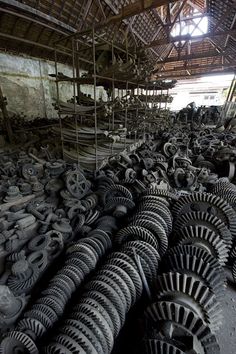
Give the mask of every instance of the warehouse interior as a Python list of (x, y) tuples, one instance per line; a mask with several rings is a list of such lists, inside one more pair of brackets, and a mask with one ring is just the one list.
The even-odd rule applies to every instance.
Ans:
[(0, 354), (234, 354), (236, 346), (236, 41), (236, 0), (0, 0), (0, 287)]

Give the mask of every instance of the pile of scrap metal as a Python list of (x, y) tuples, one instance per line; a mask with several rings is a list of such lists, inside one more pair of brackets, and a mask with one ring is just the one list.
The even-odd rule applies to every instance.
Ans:
[[(61, 160), (41, 160), (33, 155), (21, 154), (2, 157), (1, 164), (0, 217), (1, 245), (0, 326), (2, 333), (0, 351), (6, 354), (18, 353), (35, 354), (40, 352), (61, 354), (70, 353), (110, 353), (132, 306), (140, 306), (144, 314), (143, 339), (138, 337), (141, 353), (220, 353), (216, 335), (221, 325), (222, 315), (221, 303), (225, 288), (225, 276), (223, 267), (228, 266), (236, 276), (236, 214), (235, 210), (236, 188), (226, 177), (218, 178), (217, 172), (225, 152), (229, 160), (229, 149), (233, 150), (233, 140), (226, 134), (203, 131), (198, 139), (192, 134), (180, 130), (173, 132), (162, 132), (151, 137), (134, 151), (125, 152), (109, 157), (106, 164), (94, 174), (93, 179), (86, 178), (82, 170)], [(222, 142), (227, 143), (228, 150), (222, 153)], [(233, 151), (230, 155), (231, 164), (235, 162)]]

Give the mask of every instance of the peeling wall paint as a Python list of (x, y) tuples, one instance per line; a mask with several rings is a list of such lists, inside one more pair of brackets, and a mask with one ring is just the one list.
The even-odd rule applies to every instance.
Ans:
[[(38, 117), (45, 118), (57, 118), (58, 115), (52, 104), (56, 102), (56, 87), (55, 80), (48, 74), (55, 74), (55, 67), (53, 62), (40, 59), (13, 55), (2, 52), (0, 52), (0, 83), (3, 93), (7, 98), (8, 103), (7, 108), (10, 114), (24, 115), (28, 119), (34, 119)], [(66, 82), (60, 83), (60, 98), (63, 102), (73, 97), (73, 84)], [(58, 63), (58, 72), (61, 72), (65, 75), (72, 77), (72, 67)], [(97, 96), (102, 98), (103, 100), (107, 100), (107, 94), (103, 87), (97, 87)], [(81, 87), (81, 91), (92, 96), (93, 98), (93, 87), (90, 85), (85, 85)]]

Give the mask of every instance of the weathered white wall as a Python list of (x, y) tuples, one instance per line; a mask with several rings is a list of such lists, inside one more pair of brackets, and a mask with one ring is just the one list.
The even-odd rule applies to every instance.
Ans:
[[(13, 55), (0, 52), (0, 83), (3, 93), (7, 98), (8, 105), (7, 108), (10, 113), (15, 114), (20, 114), (24, 115), (29, 119), (33, 119), (37, 117), (56, 118), (58, 117), (57, 113), (54, 109), (52, 104), (56, 102), (56, 85), (54, 79), (48, 75), (55, 73), (55, 69), (54, 62), (39, 59)], [(71, 83), (64, 82), (60, 84), (60, 99), (66, 101), (73, 96), (73, 87)], [(71, 67), (62, 64), (58, 64), (58, 71), (68, 76), (72, 77), (72, 71)], [(91, 94), (93, 98), (93, 87), (90, 85), (86, 85), (80, 88), (82, 92)], [(106, 101), (107, 97), (105, 90), (100, 86), (97, 90), (97, 97), (101, 97)]]

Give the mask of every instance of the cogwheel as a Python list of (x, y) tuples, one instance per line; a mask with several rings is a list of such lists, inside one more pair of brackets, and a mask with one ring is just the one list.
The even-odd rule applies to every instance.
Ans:
[(7, 285), (14, 294), (14, 295), (19, 296), (19, 295), (28, 294), (32, 289), (38, 280), (39, 276), (40, 275), (38, 270), (33, 268), (31, 276), (27, 279), (21, 279), (16, 276), (12, 275), (9, 276), (7, 281)]
[(229, 249), (228, 247), (221, 238), (208, 228), (201, 226), (188, 226), (183, 228), (182, 228), (178, 234), (178, 240), (176, 240), (177, 244), (192, 244), (200, 247), (206, 250), (210, 254), (211, 254), (218, 259), (219, 262), (223, 267), (227, 262), (229, 254)]
[(184, 214), (193, 211), (199, 211), (206, 212), (213, 215), (218, 217), (221, 221), (227, 225), (234, 239), (236, 236), (236, 213), (230, 205), (223, 199), (215, 195), (208, 193), (204, 193), (196, 192), (191, 194), (180, 197), (178, 201), (174, 206), (172, 212), (176, 219), (180, 214)]
[(169, 231), (166, 223), (164, 219), (158, 214), (157, 213), (146, 210), (143, 210), (139, 212), (134, 214), (130, 219), (129, 217), (129, 223), (135, 222), (135, 220), (139, 219), (144, 217), (151, 221), (157, 222), (161, 224), (161, 225), (164, 229), (167, 235), (168, 235)]
[(172, 340), (168, 338), (163, 338), (165, 339), (151, 339), (145, 340), (145, 354), (185, 354), (186, 352), (176, 347)]
[(129, 189), (123, 186), (118, 184), (113, 184), (115, 185), (111, 185), (106, 189), (106, 193), (103, 196), (104, 199), (103, 200), (105, 206), (106, 202), (106, 201), (112, 198), (120, 197), (124, 197), (131, 200), (133, 199), (132, 194), (129, 190)]
[[(44, 348), (44, 353), (47, 354), (71, 354), (71, 352), (66, 348), (62, 345), (58, 343), (52, 342)], [(85, 353), (81, 347), (82, 352), (78, 352), (81, 353)]]
[(129, 256), (134, 258), (135, 257), (135, 253), (140, 257), (140, 261), (143, 272), (149, 284), (151, 285), (156, 277), (156, 271), (155, 269), (148, 258), (146, 254), (144, 254), (142, 250), (138, 250), (138, 252), (134, 247), (126, 246), (125, 246), (124, 250), (120, 250), (122, 251)]
[(163, 196), (159, 196), (149, 192), (149, 191), (151, 191), (146, 189), (142, 194), (140, 198), (140, 202), (141, 201), (145, 203), (152, 202), (159, 204), (164, 205), (167, 207), (169, 207), (169, 203)]
[(110, 352), (113, 346), (114, 340), (113, 334), (111, 329), (109, 325), (99, 311), (97, 310), (92, 306), (88, 304), (84, 304), (80, 303), (81, 304), (76, 305), (76, 309), (74, 309), (76, 315), (81, 312), (93, 319), (96, 324), (101, 330), (103, 332), (105, 339), (106, 337), (106, 341), (108, 348), (108, 352)]
[[(111, 318), (105, 308), (94, 299), (89, 297), (85, 294), (80, 300), (79, 306), (81, 304), (89, 305), (98, 311), (105, 320), (109, 326), (111, 330), (113, 335), (114, 335), (114, 326)], [(74, 311), (76, 311), (77, 307), (76, 305), (74, 308)]]
[(151, 221), (146, 219), (147, 218), (142, 218), (144, 219), (139, 219), (134, 221), (131, 225), (132, 226), (139, 226), (144, 228), (148, 230), (152, 233), (154, 234), (158, 241), (159, 246), (158, 249), (157, 249), (161, 256), (166, 252), (168, 245), (168, 239), (164, 229), (163, 228), (160, 223)]
[(234, 260), (233, 267), (232, 268), (232, 272), (234, 283), (236, 283), (236, 260)]
[(59, 334), (60, 335), (56, 335), (53, 339), (53, 342), (57, 343), (61, 345), (65, 348), (66, 348), (66, 352), (64, 353), (74, 353), (87, 354), (86, 352), (81, 345), (74, 340), (68, 336)]
[(91, 329), (80, 321), (79, 320), (65, 319), (67, 320), (63, 321), (63, 326), (71, 327), (78, 330), (89, 339), (89, 340), (92, 344), (96, 350), (97, 353), (102, 354), (103, 354), (103, 349), (101, 344), (96, 336)]
[(191, 256), (184, 254), (175, 254), (170, 256), (165, 256), (164, 261), (164, 267), (166, 271), (176, 271), (182, 274), (193, 275), (197, 275), (198, 277), (203, 283), (206, 286), (215, 294), (218, 299), (220, 299), (223, 297), (225, 288), (221, 278), (217, 271), (217, 269), (213, 267), (210, 263), (207, 263), (202, 259), (195, 256)]
[(100, 241), (95, 239), (97, 238), (88, 237), (83, 239), (79, 240), (82, 241), (83, 241), (84, 244), (88, 244), (89, 245), (93, 248), (94, 252), (98, 254), (98, 258), (100, 258), (104, 255), (105, 251), (103, 245), (102, 247), (101, 242), (98, 242)]
[(114, 337), (116, 337), (117, 336), (119, 332), (121, 327), (121, 323), (119, 315), (113, 303), (105, 296), (101, 293), (97, 291), (88, 291), (86, 292), (85, 292), (84, 296), (87, 296), (88, 298), (95, 299), (106, 311), (109, 315), (112, 321), (114, 329)]
[(88, 268), (88, 272), (89, 274), (91, 270), (95, 269), (96, 263), (93, 258), (90, 257), (90, 255), (86, 254), (82, 251), (72, 253), (69, 257), (68, 262), (66, 260), (66, 263), (71, 263), (71, 258), (76, 259), (79, 261), (81, 261), (86, 264), (86, 271)]
[[(59, 330), (61, 336), (62, 335), (66, 335), (77, 343), (84, 349), (86, 353), (91, 354), (95, 353), (97, 351), (96, 350), (92, 343), (86, 335), (75, 327), (70, 325), (71, 326), (62, 325)], [(71, 347), (70, 350), (72, 350)]]
[[(119, 286), (110, 276), (106, 275), (98, 275), (98, 273), (96, 273), (93, 279), (96, 281), (100, 281), (104, 282), (112, 287), (114, 291), (118, 294), (122, 302), (125, 307), (125, 309), (127, 309), (128, 305), (124, 294), (122, 290)], [(128, 311), (124, 311), (126, 312)]]
[(157, 298), (162, 301), (172, 299), (176, 304), (181, 303), (192, 311), (196, 313), (197, 316), (201, 318), (203, 322), (209, 324), (209, 326), (213, 332), (217, 330), (221, 324), (222, 316), (222, 310), (219, 304), (215, 295), (211, 292), (209, 288), (204, 285), (201, 281), (197, 280), (192, 276), (187, 276), (186, 274), (174, 273), (169, 272), (158, 277), (157, 281), (158, 287), (158, 291)]
[(111, 238), (108, 234), (108, 233), (103, 230), (99, 228), (96, 228), (89, 233), (89, 237), (92, 237), (93, 235), (93, 238), (98, 239), (102, 242), (106, 250), (107, 250), (112, 247), (112, 243)]
[(78, 242), (73, 244), (67, 248), (66, 253), (67, 254), (77, 253), (78, 252), (83, 253), (89, 257), (91, 259), (92, 263), (92, 264), (96, 264), (97, 260), (98, 262), (98, 257), (96, 253), (94, 252), (93, 248), (92, 248), (88, 245), (81, 242)]
[[(144, 192), (141, 194), (146, 196), (148, 195), (152, 195), (162, 197), (173, 200), (178, 200), (178, 196), (175, 194), (169, 191), (161, 189), (156, 188), (154, 189), (148, 189)], [(168, 204), (166, 203), (167, 207), (169, 203)]]
[(169, 213), (167, 215), (166, 210), (164, 210), (162, 206), (154, 203), (140, 203), (137, 209), (138, 214), (139, 212), (142, 213), (142, 211), (147, 211), (156, 213), (156, 214), (160, 215), (165, 222), (168, 228), (168, 232), (169, 234), (172, 230), (172, 218)]
[[(113, 215), (116, 217), (121, 217), (125, 215), (127, 211), (127, 209), (132, 209), (135, 207), (135, 203), (131, 200), (127, 198), (123, 197), (118, 197), (110, 199), (109, 199), (105, 206), (104, 211), (110, 211), (114, 209)], [(122, 210), (117, 210), (115, 209), (119, 206), (123, 206)]]
[[(144, 254), (148, 256), (145, 258), (147, 262), (148, 262), (155, 273), (157, 272), (159, 264), (159, 262), (161, 259), (161, 258), (157, 250), (153, 247), (147, 243), (143, 241), (130, 241), (125, 244), (122, 249), (125, 254), (126, 252), (127, 247), (133, 247), (141, 257), (143, 252)], [(133, 258), (133, 254), (129, 256), (132, 256)], [(141, 253), (138, 252), (139, 250)]]
[[(49, 306), (42, 304), (33, 304), (30, 310), (24, 314), (24, 317), (27, 318), (31, 318), (36, 319), (42, 323), (47, 329), (52, 327), (54, 323), (58, 320), (58, 317), (54, 310), (52, 310)], [(40, 313), (40, 317), (36, 315)], [(34, 315), (35, 313), (35, 317)]]
[(125, 306), (118, 294), (113, 288), (112, 286), (105, 282), (100, 280), (92, 280), (86, 284), (85, 285), (85, 290), (91, 291), (95, 291), (99, 292), (108, 298), (113, 304), (117, 310), (120, 318), (121, 324), (123, 326), (125, 320), (125, 316), (126, 310)]
[(103, 267), (102, 269), (111, 271), (116, 274), (124, 281), (127, 286), (128, 287), (131, 298), (131, 307), (136, 301), (136, 290), (133, 282), (129, 275), (122, 269), (120, 267), (113, 265), (108, 264), (106, 263)]
[[(90, 269), (85, 260), (81, 260), (81, 259), (76, 257), (76, 255), (73, 255), (68, 257), (65, 262), (65, 265), (76, 267), (78, 270), (82, 272), (83, 278), (84, 280), (85, 275), (89, 274), (90, 273)], [(93, 269), (92, 267), (91, 269)]]
[(205, 212), (190, 212), (192, 213), (183, 214), (178, 217), (175, 222), (174, 227), (174, 233), (176, 233), (180, 230), (185, 226), (191, 226), (189, 225), (195, 226), (195, 225), (208, 227), (210, 229), (220, 236), (225, 242), (227, 244), (231, 247), (232, 241), (232, 236), (230, 231), (228, 228), (218, 217)]
[(122, 229), (116, 234), (114, 238), (114, 242), (119, 245), (120, 245), (128, 241), (137, 240), (142, 240), (152, 245), (155, 249), (159, 248), (158, 242), (151, 231), (150, 231), (145, 228), (138, 226), (132, 225), (134, 226), (128, 226)]
[(114, 265), (126, 272), (131, 279), (135, 287), (136, 293), (136, 298), (138, 299), (140, 298), (142, 293), (143, 287), (142, 281), (136, 266), (132, 259), (127, 255), (123, 253), (119, 252), (114, 252), (112, 255), (113, 257), (108, 258), (106, 265)]
[(0, 352), (3, 354), (15, 354), (19, 353), (30, 354), (38, 354), (39, 352), (35, 344), (31, 338), (26, 334), (21, 332), (15, 331), (11, 331), (13, 332), (8, 332), (6, 336), (2, 341), (0, 347)]
[(67, 297), (61, 288), (60, 288), (54, 284), (49, 286), (44, 290), (42, 291), (41, 296), (45, 297), (50, 296), (56, 297), (60, 300), (60, 304), (64, 307), (67, 303), (68, 301)]
[(67, 302), (70, 299), (72, 292), (70, 288), (69, 288), (67, 283), (66, 280), (62, 279), (62, 277), (57, 276), (52, 278), (49, 283), (49, 287), (52, 288), (52, 287), (61, 289), (61, 290), (63, 293), (66, 300)]
[(72, 294), (76, 289), (76, 288), (75, 284), (71, 278), (64, 274), (63, 269), (57, 273), (50, 281), (49, 284), (57, 283), (63, 286), (63, 284), (66, 284), (67, 282), (67, 288), (68, 288), (66, 292), (65, 292), (68, 296)]
[(190, 335), (195, 336), (200, 343), (204, 351), (203, 352), (207, 354), (215, 354), (220, 353), (220, 349), (215, 336), (211, 331), (209, 327), (205, 325), (201, 318), (195, 313), (188, 308), (180, 304), (174, 302), (168, 301), (162, 301), (154, 304), (149, 307), (146, 312), (146, 315), (149, 320), (153, 321), (153, 325), (156, 326), (157, 324), (159, 332), (166, 338), (170, 338), (178, 341), (179, 337), (184, 337)]
[[(46, 329), (41, 322), (33, 318), (22, 318), (18, 323), (16, 327), (16, 330), (20, 332), (23, 332), (28, 335), (33, 339), (36, 340), (36, 338), (40, 338), (46, 331)], [(1, 349), (0, 351), (1, 353)]]
[(73, 282), (76, 288), (80, 285), (83, 280), (84, 277), (82, 271), (81, 271), (74, 266), (71, 266), (67, 265), (63, 267), (62, 270), (57, 273), (58, 274), (62, 273), (62, 271), (64, 275), (70, 278)]
[(80, 312), (71, 312), (68, 317), (63, 323), (65, 323), (65, 324), (69, 321), (77, 322), (78, 326), (86, 326), (92, 333), (96, 338), (96, 342), (98, 343), (99, 347), (103, 347), (102, 348), (103, 353), (108, 353), (108, 346), (106, 338), (104, 334), (104, 331), (98, 326), (96, 321), (90, 316), (84, 313)]
[(37, 299), (36, 299), (35, 303), (38, 304), (46, 305), (52, 308), (57, 315), (60, 316), (62, 315), (64, 311), (64, 307), (63, 304), (58, 297), (52, 296), (49, 296), (45, 297), (40, 297)]
[(131, 293), (130, 292), (128, 286), (122, 278), (116, 273), (109, 269), (102, 267), (96, 274), (96, 276), (106, 276), (108, 277), (118, 285), (123, 294), (124, 295), (127, 306), (127, 311), (130, 309), (132, 301)]
[(204, 261), (205, 262), (210, 264), (212, 268), (214, 268), (218, 275), (221, 280), (222, 286), (223, 288), (225, 283), (226, 285), (226, 276), (225, 272), (223, 268), (215, 257), (214, 257), (205, 250), (197, 246), (191, 245), (179, 245), (181, 246), (176, 246), (168, 250), (167, 254), (166, 252), (166, 257), (170, 257), (170, 258), (176, 254), (177, 255), (181, 254), (184, 255), (194, 256), (198, 258), (199, 259), (203, 259)]

